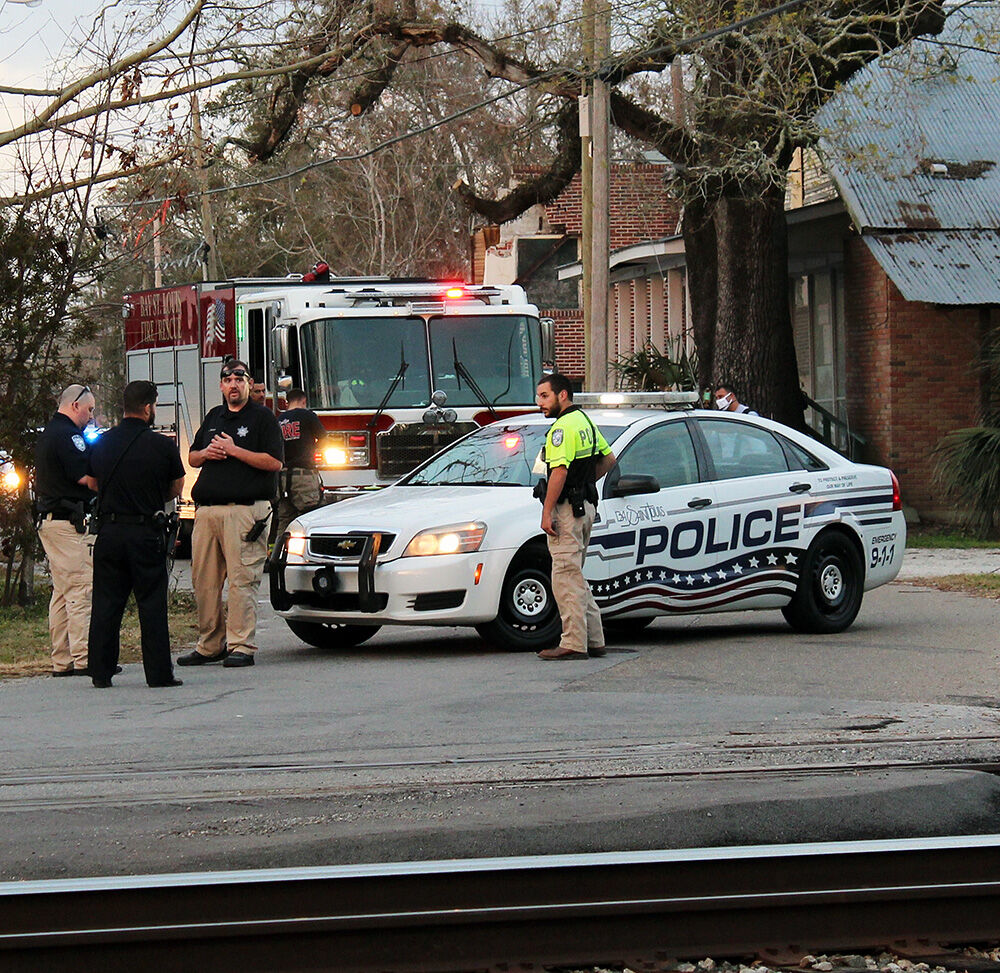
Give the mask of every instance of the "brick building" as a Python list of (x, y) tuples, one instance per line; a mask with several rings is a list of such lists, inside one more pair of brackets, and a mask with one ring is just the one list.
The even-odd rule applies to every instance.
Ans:
[[(1000, 323), (1000, 131), (982, 120), (1000, 115), (995, 56), (975, 49), (977, 8), (970, 8), (961, 18), (953, 13), (945, 32), (931, 44), (917, 42), (898, 56), (912, 66), (928, 53), (936, 67), (922, 76), (884, 62), (863, 71), (856, 99), (846, 92), (820, 112), (819, 121), (831, 135), (823, 144), (825, 171), (813, 157), (798, 155), (789, 173), (788, 206), (790, 298), (801, 387), (819, 406), (842, 421), (840, 445), (847, 446), (846, 429), (864, 439), (859, 458), (891, 467), (898, 475), (906, 504), (923, 518), (948, 518), (953, 510), (933, 478), (933, 449), (945, 432), (977, 424), (991, 393), (978, 364), (985, 339)], [(611, 215), (610, 305), (619, 353), (640, 348), (647, 339), (662, 348), (685, 338), (684, 242), (676, 235), (678, 211), (665, 193), (655, 165), (615, 169)], [(515, 236), (533, 226), (557, 227), (569, 237), (579, 231), (579, 186), (575, 184), (543, 211), (500, 230), (502, 245), (516, 250)], [(582, 314), (576, 306), (548, 310), (557, 320), (558, 366), (573, 377), (584, 375)], [(561, 250), (563, 284), (576, 284), (580, 267), (566, 267), (569, 248)], [(806, 419), (817, 429), (819, 414), (810, 409)]]

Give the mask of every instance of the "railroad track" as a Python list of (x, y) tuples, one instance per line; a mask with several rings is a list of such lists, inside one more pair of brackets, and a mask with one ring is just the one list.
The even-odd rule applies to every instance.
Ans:
[(1000, 836), (990, 836), (769, 846), (185, 874), (0, 884), (0, 970), (183, 972), (205, 968), (244, 973), (296, 973), (300, 971), (432, 973), (507, 968), (523, 963), (560, 965), (654, 961), (664, 958), (739, 955), (769, 949), (859, 949), (919, 938), (936, 942), (972, 942), (1000, 938)]

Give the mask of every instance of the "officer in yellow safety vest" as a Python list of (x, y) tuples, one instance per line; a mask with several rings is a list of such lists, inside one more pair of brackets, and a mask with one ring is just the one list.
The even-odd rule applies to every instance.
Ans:
[(583, 411), (573, 404), (571, 383), (562, 375), (552, 372), (537, 384), (536, 403), (546, 417), (555, 419), (546, 436), (544, 458), (548, 471), (547, 485), (544, 494), (541, 527), (545, 531), (552, 562), (552, 590), (563, 623), (559, 646), (538, 652), (539, 657), (547, 661), (582, 659), (605, 654), (604, 637), (600, 614), (589, 585), (583, 576), (583, 565), (596, 513), (597, 492), (595, 483), (616, 464), (615, 456), (600, 432)]

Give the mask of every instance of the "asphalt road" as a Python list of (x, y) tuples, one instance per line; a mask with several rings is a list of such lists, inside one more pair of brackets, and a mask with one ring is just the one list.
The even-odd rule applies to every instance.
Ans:
[(263, 604), (259, 653), (254, 669), (178, 669), (186, 684), (171, 690), (148, 690), (139, 666), (128, 666), (111, 691), (95, 691), (86, 680), (25, 679), (0, 685), (0, 878), (12, 879), (187, 870), (979, 832), (997, 831), (1000, 783), (992, 774), (951, 767), (906, 767), (907, 763), (1000, 759), (1000, 655), (997, 606), (989, 601), (899, 583), (870, 593), (852, 630), (833, 637), (797, 637), (776, 613), (743, 613), (662, 620), (599, 660), (546, 664), (529, 655), (490, 651), (466, 629), (385, 629), (359, 649), (330, 654), (301, 644)]

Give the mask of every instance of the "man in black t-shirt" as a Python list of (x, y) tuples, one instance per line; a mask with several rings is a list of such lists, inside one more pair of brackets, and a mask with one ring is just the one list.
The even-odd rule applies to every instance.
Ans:
[[(250, 383), (249, 368), (242, 362), (232, 359), (222, 365), (220, 387), (225, 403), (208, 412), (192, 443), (188, 461), (200, 471), (191, 496), (197, 505), (192, 538), (192, 580), (198, 608), (199, 638), (195, 650), (178, 658), (178, 665), (200, 665), (224, 660), (226, 668), (254, 665), (257, 596), (267, 550), (267, 525), (284, 455), (280, 428), (273, 413), (249, 401)], [(228, 612), (223, 613), (222, 590), (227, 578), (229, 585)]]
[(282, 536), (290, 523), (299, 515), (320, 506), (322, 499), (321, 479), (316, 469), (315, 451), (327, 434), (317, 414), (308, 408), (306, 394), (302, 389), (292, 388), (285, 397), (289, 408), (278, 417), (284, 443), (285, 463), (280, 476), (275, 538), (275, 550), (271, 557), (276, 557), (279, 550)]
[(94, 546), (94, 586), (89, 638), (89, 669), (95, 688), (111, 688), (119, 657), (121, 622), (128, 596), (134, 591), (140, 621), (143, 664), (147, 684), (152, 687), (178, 686), (182, 683), (173, 676), (167, 615), (168, 578), (164, 505), (181, 494), (185, 471), (175, 441), (149, 429), (155, 418), (157, 388), (151, 381), (130, 382), (124, 390), (122, 423), (102, 435), (89, 455), (88, 471), (98, 484), (97, 537)]
[(59, 399), (58, 410), (51, 418), (40, 436), (35, 449), (35, 485), (39, 519), (39, 536), (47, 557), (52, 583), (52, 592), (48, 614), (53, 676), (89, 675), (87, 647), (92, 585), (92, 538), (85, 533), (84, 517), (94, 496), (87, 470), (88, 446), (82, 432), (93, 416), (96, 401), (89, 387), (75, 383), (64, 390)]

